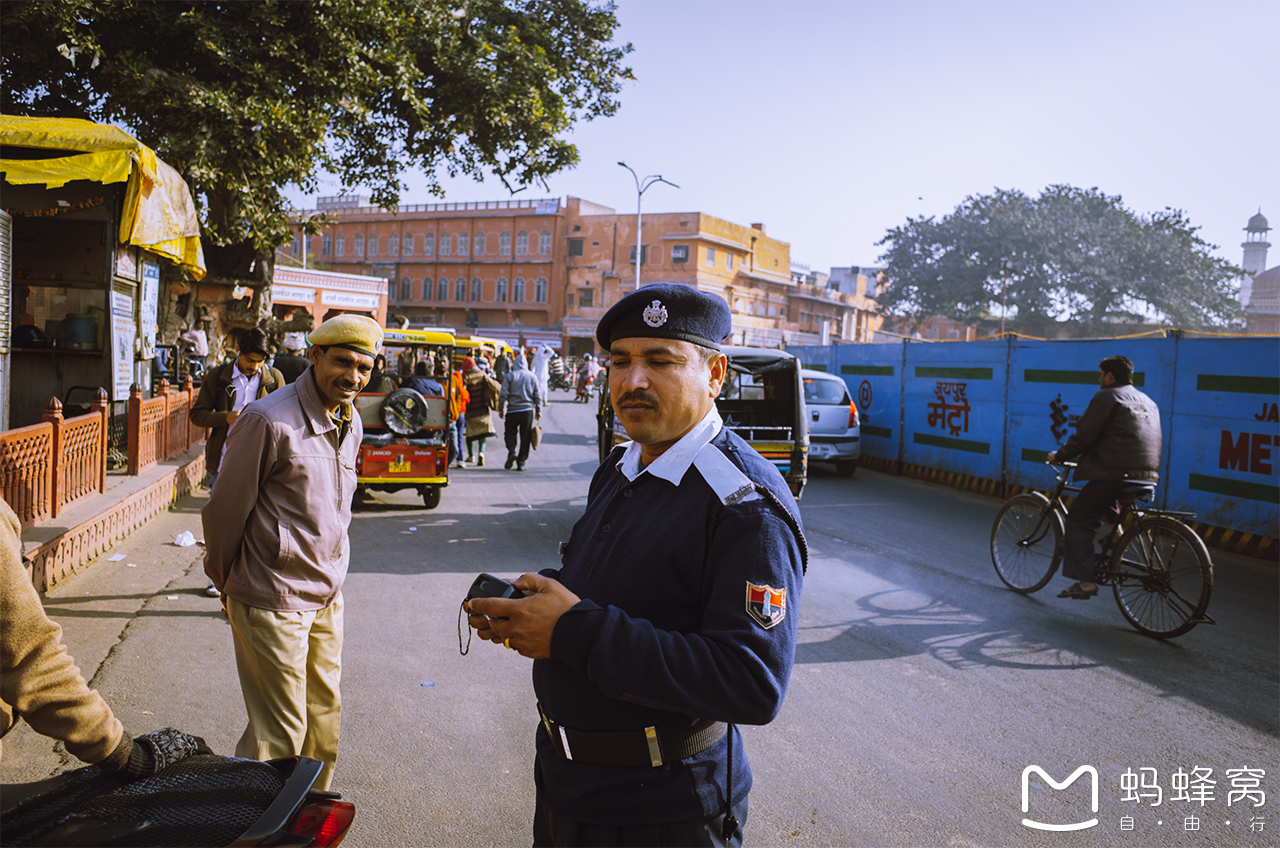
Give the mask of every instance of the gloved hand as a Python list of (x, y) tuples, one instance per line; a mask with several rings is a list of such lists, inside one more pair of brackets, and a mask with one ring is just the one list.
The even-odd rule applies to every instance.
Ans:
[(213, 754), (202, 738), (190, 735), (172, 728), (164, 728), (135, 738), (128, 764), (123, 770), (123, 774), (132, 779), (137, 779), (152, 776), (170, 765), (195, 754)]

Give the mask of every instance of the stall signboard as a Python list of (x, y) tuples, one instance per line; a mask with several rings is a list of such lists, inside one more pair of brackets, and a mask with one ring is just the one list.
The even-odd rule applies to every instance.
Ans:
[(142, 265), (142, 277), (139, 295), (139, 330), (141, 341), (140, 358), (146, 360), (154, 358), (158, 329), (158, 304), (160, 281), (160, 267), (157, 262), (143, 260)]
[(135, 341), (136, 327), (132, 296), (112, 291), (111, 296), (113, 400), (119, 401), (128, 399), (133, 379), (133, 353)]

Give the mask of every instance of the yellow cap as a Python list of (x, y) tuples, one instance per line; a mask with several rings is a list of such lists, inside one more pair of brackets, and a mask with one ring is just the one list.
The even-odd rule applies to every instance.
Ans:
[(346, 348), (370, 356), (375, 356), (381, 351), (383, 343), (383, 330), (374, 319), (359, 315), (343, 314), (327, 320), (309, 334), (308, 341), (314, 346), (336, 346)]

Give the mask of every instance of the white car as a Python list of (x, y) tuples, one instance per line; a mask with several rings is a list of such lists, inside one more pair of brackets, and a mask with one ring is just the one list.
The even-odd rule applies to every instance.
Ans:
[(860, 457), (860, 423), (858, 411), (842, 378), (821, 371), (802, 369), (801, 374), (808, 417), (809, 433), (808, 461), (834, 463), (836, 471), (841, 476), (851, 476), (855, 473)]

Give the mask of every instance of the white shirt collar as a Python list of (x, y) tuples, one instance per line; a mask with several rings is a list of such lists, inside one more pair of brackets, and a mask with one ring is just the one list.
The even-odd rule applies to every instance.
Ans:
[(245, 375), (240, 369), (238, 364), (233, 364), (232, 380), (236, 390), (233, 410), (241, 410), (250, 402), (255, 400), (261, 377), (260, 371), (252, 376)]
[(617, 466), (629, 480), (634, 481), (643, 471), (664, 479), (678, 486), (700, 450), (718, 434), (723, 426), (723, 421), (714, 404), (707, 415), (687, 433), (659, 457), (647, 466), (640, 466), (641, 444), (634, 442), (629, 442)]

